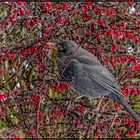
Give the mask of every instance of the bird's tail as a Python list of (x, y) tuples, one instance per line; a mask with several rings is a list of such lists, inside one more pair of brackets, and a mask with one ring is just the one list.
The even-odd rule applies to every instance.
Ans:
[(128, 104), (121, 96), (114, 93), (110, 93), (108, 96), (112, 99), (116, 101), (118, 103), (122, 105), (128, 112), (137, 122), (140, 122), (140, 119), (136, 113), (132, 110)]

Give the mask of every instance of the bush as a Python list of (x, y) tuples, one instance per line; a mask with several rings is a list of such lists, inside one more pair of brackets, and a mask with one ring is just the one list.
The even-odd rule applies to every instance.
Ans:
[[(117, 138), (122, 137), (139, 137), (139, 131), (140, 125), (134, 122), (132, 118), (128, 116), (121, 106), (106, 98), (96, 99), (83, 98), (75, 100), (79, 93), (75, 93), (69, 88), (68, 84), (58, 80), (57, 67), (55, 59), (55, 52), (51, 50), (47, 43), (50, 42), (57, 42), (61, 40), (72, 40), (90, 52), (96, 55), (103, 65), (104, 64), (113, 73), (121, 87), (122, 92), (128, 101), (131, 101), (131, 105), (138, 113), (140, 109), (139, 101), (140, 93), (139, 85), (140, 83), (140, 70), (139, 55), (140, 51), (139, 47), (140, 35), (140, 10), (139, 12), (140, 3), (132, 2), (111, 2), (109, 3), (101, 2), (31, 2), (1, 2), (0, 5), (0, 90), (0, 100), (1, 104), (0, 109), (0, 137), (13, 137), (17, 138), (26, 137), (75, 137), (82, 138), (86, 137), (90, 138), (95, 137), (99, 138), (106, 137), (113, 137)], [(96, 107), (100, 107), (100, 113), (95, 115)]]

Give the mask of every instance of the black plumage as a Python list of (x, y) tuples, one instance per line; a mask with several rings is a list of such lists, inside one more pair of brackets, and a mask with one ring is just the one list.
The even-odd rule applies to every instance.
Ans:
[(95, 56), (89, 52), (78, 46), (75, 42), (71, 41), (67, 40), (69, 41), (62, 41), (55, 44), (58, 51), (58, 60), (57, 58), (59, 72), (63, 80), (69, 82), (71, 88), (75, 90), (81, 94), (82, 95), (91, 97), (98, 98), (101, 96), (107, 96), (122, 105), (136, 121), (140, 121), (140, 119), (137, 114), (133, 111), (124, 99), (123, 99), (121, 94), (122, 94), (119, 90), (120, 88), (115, 79), (115, 78), (107, 68), (103, 66)]

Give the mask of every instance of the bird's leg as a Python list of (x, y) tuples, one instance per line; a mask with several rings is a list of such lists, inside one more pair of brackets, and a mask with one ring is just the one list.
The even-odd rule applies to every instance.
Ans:
[(81, 95), (75, 98), (76, 100), (85, 96), (86, 95)]
[(97, 107), (94, 112), (95, 112), (95, 114), (99, 113), (100, 111), (101, 104), (104, 98), (104, 96), (102, 96), (97, 106)]
[[(74, 98), (75, 99), (70, 99), (69, 103), (68, 104), (67, 110), (69, 110), (74, 109), (74, 108), (72, 100), (76, 99)], [(71, 90), (74, 90), (70, 88), (69, 91), (70, 93), (74, 92)], [(75, 93), (75, 90), (74, 91)]]
[(70, 100), (68, 104), (67, 110), (69, 111), (75, 108), (74, 107), (74, 106), (72, 101)]

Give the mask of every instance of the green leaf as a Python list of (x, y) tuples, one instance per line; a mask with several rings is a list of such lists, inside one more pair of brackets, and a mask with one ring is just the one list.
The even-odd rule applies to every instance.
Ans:
[(3, 6), (3, 8), (0, 8), (0, 16), (3, 20), (7, 15), (7, 12), (9, 8), (8, 6)]
[(4, 128), (7, 128), (8, 127), (6, 123), (4, 121), (0, 120), (0, 130)]
[(119, 126), (119, 130), (123, 130), (123, 132), (127, 132), (128, 130), (128, 128), (124, 126), (120, 127)]
[[(5, 81), (7, 81), (11, 78), (9, 74), (10, 73), (5, 73), (4, 77)], [(6, 85), (6, 87), (9, 91), (10, 89), (9, 81)]]
[(132, 78), (127, 81), (129, 81), (135, 84), (135, 83), (139, 83), (140, 82), (140, 78)]
[(31, 82), (33, 77), (34, 70), (34, 66), (33, 65), (29, 71), (29, 73), (27, 77), (28, 81)]
[(130, 101), (134, 103), (140, 101), (140, 95), (135, 96), (131, 97), (130, 96)]
[(19, 120), (15, 115), (11, 115), (11, 120), (13, 124), (18, 124)]
[(49, 89), (49, 96), (54, 99), (55, 98), (59, 97), (58, 96), (58, 93), (51, 89)]
[(140, 110), (140, 103), (136, 104), (130, 106), (137, 110)]

